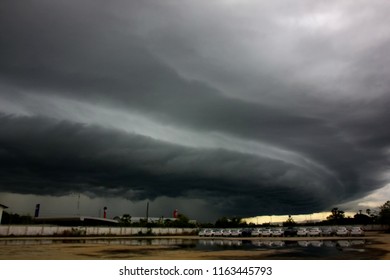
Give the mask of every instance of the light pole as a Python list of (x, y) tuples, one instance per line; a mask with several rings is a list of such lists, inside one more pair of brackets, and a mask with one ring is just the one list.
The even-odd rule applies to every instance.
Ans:
[(78, 194), (77, 209), (77, 216), (80, 216), (80, 193)]

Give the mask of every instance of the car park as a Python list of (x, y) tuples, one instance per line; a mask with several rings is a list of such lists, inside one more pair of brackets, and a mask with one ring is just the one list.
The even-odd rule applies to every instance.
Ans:
[(242, 236), (242, 230), (240, 229), (235, 229), (231, 230), (231, 236), (233, 237), (237, 237)]
[(201, 237), (205, 236), (205, 234), (207, 230), (208, 229), (201, 229), (198, 234), (198, 236), (202, 236)]
[(256, 228), (252, 230), (251, 235), (252, 237), (256, 237), (261, 236), (261, 229), (260, 228)]
[(336, 231), (336, 235), (339, 236), (346, 236), (350, 233), (349, 232), (346, 227), (338, 227)]
[(222, 235), (225, 237), (231, 236), (231, 229), (224, 229)]
[(252, 232), (254, 229), (250, 228), (246, 228), (242, 229), (242, 231), (241, 236), (246, 237), (250, 237)]
[(271, 234), (273, 237), (280, 237), (284, 235), (284, 231), (282, 229), (278, 228), (274, 229), (272, 229)]
[(215, 236), (214, 235), (214, 230), (210, 229), (207, 229), (205, 232), (204, 236), (209, 237)]
[(207, 236), (211, 236), (211, 235), (213, 231), (210, 229), (203, 229), (199, 231), (198, 236), (202, 236), (203, 237)]
[(297, 230), (298, 232), (297, 228), (293, 227), (288, 227), (288, 228), (284, 230), (284, 236), (288, 236), (292, 237), (297, 235)]
[(263, 229), (261, 232), (261, 236), (264, 237), (268, 237), (272, 235), (272, 231), (269, 229)]
[(312, 227), (314, 228), (310, 228), (308, 231), (307, 235), (310, 236), (320, 236), (322, 234), (321, 230), (317, 227)]
[(307, 236), (308, 234), (308, 232), (306, 228), (300, 227), (299, 229), (298, 227), (297, 236)]
[(352, 227), (350, 231), (350, 235), (353, 236), (364, 236), (364, 230), (363, 232), (362, 228), (358, 227)]
[(213, 233), (213, 236), (217, 237), (221, 237), (223, 234), (223, 230), (221, 229), (215, 229)]
[(334, 233), (332, 229), (333, 228), (327, 227), (321, 229), (322, 235), (323, 236), (332, 236)]

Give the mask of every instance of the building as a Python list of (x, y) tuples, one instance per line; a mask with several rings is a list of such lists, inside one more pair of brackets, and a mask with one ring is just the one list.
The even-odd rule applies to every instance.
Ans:
[(38, 217), (34, 218), (34, 223), (39, 224), (48, 224), (66, 226), (108, 226), (118, 224), (118, 221), (116, 220), (104, 218), (85, 216), (64, 216), (62, 217)]
[(1, 225), (2, 218), (3, 210), (8, 208), (8, 207), (2, 204), (0, 204), (0, 223)]

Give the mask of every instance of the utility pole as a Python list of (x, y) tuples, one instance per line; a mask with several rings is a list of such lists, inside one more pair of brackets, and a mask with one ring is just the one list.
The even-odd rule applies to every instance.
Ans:
[(77, 208), (77, 215), (80, 216), (80, 193), (78, 193), (78, 197)]
[(80, 200), (81, 194), (79, 193), (72, 193), (69, 195), (73, 196), (77, 196), (77, 206), (76, 204), (77, 210), (76, 215), (79, 216), (80, 216)]
[(146, 223), (148, 223), (149, 213), (149, 202), (147, 202), (146, 213)]

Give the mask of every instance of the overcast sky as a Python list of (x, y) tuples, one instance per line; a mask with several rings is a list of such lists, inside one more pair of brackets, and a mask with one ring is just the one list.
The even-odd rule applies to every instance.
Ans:
[(14, 209), (32, 209), (37, 202), (49, 213), (72, 214), (75, 210), (75, 194), (81, 194), (83, 214), (97, 215), (96, 211), (106, 205), (115, 215), (129, 213), (135, 216), (143, 214), (146, 201), (152, 202), (154, 216), (169, 215), (176, 207), (191, 218), (207, 220), (220, 216), (249, 216), (275, 214), (301, 214), (318, 212), (371, 195), (389, 183), (390, 145), (390, 29), (389, 24), (390, 2), (384, 0), (358, 1), (275, 0), (271, 1), (229, 0), (211, 1), (173, 0), (162, 1), (44, 0), (25, 1), (1, 0), (0, 5), (0, 192), (0, 202)]

